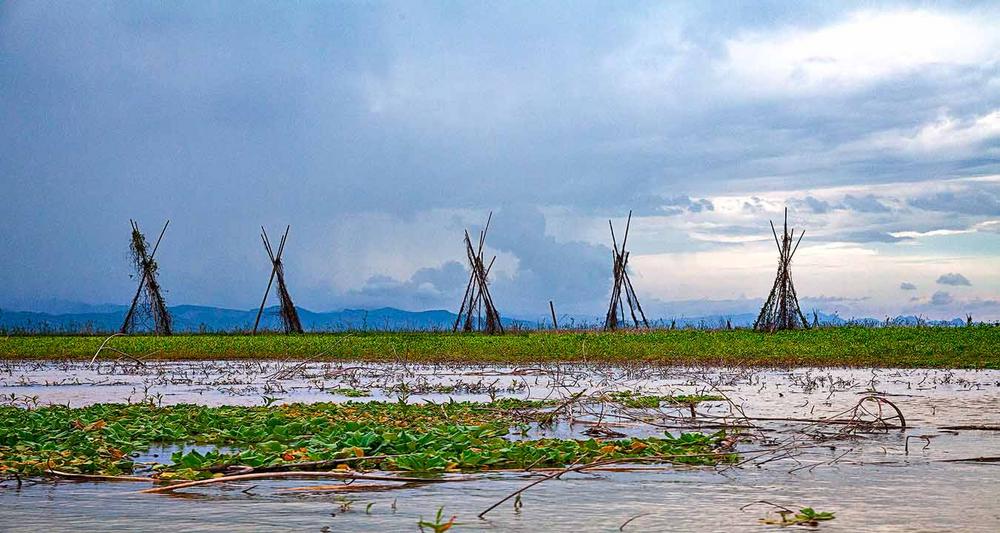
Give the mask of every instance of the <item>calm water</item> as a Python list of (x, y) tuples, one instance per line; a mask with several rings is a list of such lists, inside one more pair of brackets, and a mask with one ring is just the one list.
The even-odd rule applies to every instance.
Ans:
[[(538, 531), (615, 531), (631, 517), (625, 531), (675, 530), (740, 531), (764, 530), (757, 522), (769, 510), (763, 505), (739, 509), (760, 499), (794, 508), (809, 506), (838, 516), (818, 529), (833, 531), (1000, 531), (1000, 463), (945, 462), (941, 460), (1000, 455), (1000, 432), (942, 429), (954, 425), (1000, 425), (1000, 371), (857, 370), (799, 369), (792, 371), (680, 368), (649, 369), (576, 365), (537, 368), (269, 363), (151, 363), (145, 367), (104, 363), (90, 370), (86, 365), (6, 362), (0, 366), (0, 395), (30, 404), (150, 401), (163, 403), (260, 404), (266, 396), (280, 401), (345, 401), (344, 389), (367, 390), (369, 399), (417, 401), (500, 397), (561, 398), (578, 391), (639, 390), (663, 394), (724, 393), (750, 418), (816, 418), (844, 412), (868, 394), (877, 393), (897, 404), (907, 418), (908, 429), (829, 441), (818, 447), (803, 432), (803, 423), (758, 420), (763, 438), (780, 442), (799, 441), (811, 444), (787, 458), (727, 469), (678, 467), (642, 472), (595, 472), (546, 481), (524, 493), (519, 511), (508, 501), (480, 520), (475, 515), (537, 477), (520, 473), (489, 474), (474, 481), (350, 493), (305, 493), (285, 489), (338, 483), (313, 480), (255, 481), (191, 489), (172, 495), (138, 494), (144, 483), (25, 483), (19, 490), (13, 482), (0, 485), (0, 531), (43, 531), (77, 529), (162, 531), (256, 529), (260, 530), (413, 531), (420, 517), (431, 518), (441, 505), (462, 524), (453, 530)], [(552, 431), (563, 437), (579, 436), (599, 414), (582, 408), (574, 413), (575, 423), (564, 423)], [(699, 420), (737, 416), (728, 402), (709, 402), (699, 407)], [(606, 417), (615, 430), (628, 434), (651, 434), (664, 429)], [(683, 425), (682, 410), (663, 410), (660, 426)], [(146, 459), (166, 460), (170, 450), (154, 450)], [(759, 440), (738, 445), (744, 453), (759, 449)]]

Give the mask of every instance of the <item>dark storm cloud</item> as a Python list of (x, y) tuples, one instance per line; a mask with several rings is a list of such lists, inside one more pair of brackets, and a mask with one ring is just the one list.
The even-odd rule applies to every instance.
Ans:
[(659, 210), (662, 214), (673, 215), (682, 214), (686, 212), (691, 213), (697, 213), (705, 211), (714, 211), (714, 204), (709, 200), (704, 198), (696, 199), (684, 195), (678, 196), (662, 198), (659, 199)]
[(391, 301), (394, 307), (410, 310), (420, 310), (450, 307), (461, 299), (468, 273), (463, 265), (455, 261), (450, 261), (439, 267), (419, 269), (409, 279), (402, 281), (383, 275), (371, 276), (360, 289), (350, 291), (345, 297), (348, 305), (367, 307), (382, 306)]
[(800, 205), (803, 205), (810, 209), (813, 213), (822, 214), (829, 212), (833, 207), (829, 202), (815, 198), (816, 197), (808, 196), (801, 200)]
[(959, 273), (948, 273), (940, 276), (936, 281), (938, 284), (954, 286), (971, 286), (971, 282), (963, 275)]
[[(514, 275), (499, 273), (496, 268), (491, 275), (491, 291), (500, 311), (529, 314), (543, 311), (539, 304), (554, 300), (564, 312), (590, 311), (603, 300), (610, 286), (611, 268), (611, 250), (607, 247), (578, 242), (561, 242), (545, 234), (545, 216), (534, 206), (511, 206), (494, 213), (486, 242), (486, 262), (490, 261), (494, 252), (509, 253), (517, 257), (517, 271)], [(421, 269), (408, 279), (400, 280), (381, 275), (370, 277), (362, 288), (344, 295), (350, 305), (359, 306), (384, 305), (389, 302), (412, 309), (457, 307), (468, 280), (468, 269), (462, 262), (450, 261), (439, 267)], [(481, 228), (472, 227), (469, 234), (476, 236)]]
[(943, 306), (948, 305), (954, 302), (954, 297), (950, 293), (943, 291), (936, 291), (932, 296), (929, 303), (935, 306)]
[(565, 312), (582, 312), (598, 306), (610, 289), (611, 267), (611, 251), (609, 247), (574, 241), (558, 241), (545, 233), (545, 218), (536, 207), (524, 205), (506, 207), (494, 216), (495, 230), (491, 230), (488, 243), (491, 248), (515, 254), (518, 260), (518, 268), (515, 277), (498, 277), (495, 283), (495, 299), (519, 311), (543, 313), (543, 307), (551, 299)]
[(579, 211), (603, 216), (616, 215), (632, 211), (634, 217), (647, 216), (673, 216), (691, 213), (714, 212), (715, 206), (709, 198), (695, 198), (685, 195), (677, 195), (645, 194), (635, 193), (619, 198), (607, 198), (601, 203), (596, 203), (590, 207), (576, 207)]
[(882, 213), (889, 212), (889, 208), (882, 203), (874, 195), (870, 194), (869, 195), (861, 196), (846, 195), (843, 200), (843, 205), (848, 209), (863, 213)]
[(950, 212), (963, 214), (976, 215), (996, 216), (1000, 215), (1000, 197), (994, 184), (994, 190), (989, 190), (984, 187), (971, 187), (966, 190), (958, 192), (947, 191), (912, 199), (909, 203), (913, 206), (924, 210)]
[(757, 214), (766, 212), (766, 209), (761, 198), (754, 196), (743, 202), (742, 208), (743, 210), (750, 213)]
[[(167, 217), (173, 220), (161, 254), (168, 302), (250, 306), (267, 266), (255, 237), (258, 224), (293, 225), (289, 253), (302, 263), (321, 264), (327, 230), (339, 218), (374, 212), (394, 216), (401, 225), (429, 209), (488, 210), (517, 214), (513, 238), (497, 231), (495, 245), (516, 258), (519, 270), (509, 280), (498, 279), (498, 294), (531, 310), (552, 298), (581, 306), (602, 299), (609, 267), (606, 249), (546, 235), (539, 207), (559, 206), (580, 214), (635, 212), (682, 217), (718, 212), (709, 197), (752, 184), (774, 189), (923, 180), (942, 175), (984, 174), (999, 168), (993, 151), (908, 153), (904, 150), (843, 148), (884, 131), (918, 131), (946, 110), (964, 125), (993, 111), (996, 100), (995, 67), (959, 57), (820, 88), (801, 87), (796, 79), (740, 79), (729, 54), (732, 43), (782, 37), (793, 27), (805, 33), (851, 20), (854, 4), (688, 4), (577, 2), (571, 4), (255, 3), (220, 2), (86, 3), (7, 2), (0, 5), (0, 178), (12, 201), (0, 213), (0, 302), (37, 297), (120, 302), (130, 291), (124, 254), (129, 217), (138, 218), (149, 232)], [(459, 254), (425, 263), (429, 270), (404, 281), (378, 277), (341, 292), (289, 272), (305, 299), (320, 309), (356, 301), (372, 305), (447, 301), (456, 289), (431, 274), (452, 275)], [(914, 208), (996, 213), (996, 196), (985, 199), (930, 197)], [(989, 28), (993, 6), (958, 6), (945, 14), (981, 20)], [(890, 215), (878, 200), (860, 194), (843, 204), (857, 211)], [(806, 200), (814, 214), (836, 207)], [(748, 211), (765, 211), (759, 199), (746, 202)], [(377, 247), (379, 235), (364, 235)]]

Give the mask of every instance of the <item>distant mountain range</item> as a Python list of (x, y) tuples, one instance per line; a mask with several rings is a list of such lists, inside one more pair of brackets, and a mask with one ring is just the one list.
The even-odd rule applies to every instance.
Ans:
[[(436, 310), (413, 312), (390, 308), (367, 310), (354, 309), (326, 312), (316, 312), (298, 307), (300, 319), (304, 328), (309, 331), (384, 330), (436, 330), (451, 329), (457, 315), (446, 310)], [(0, 327), (8, 331), (49, 332), (78, 332), (82, 331), (109, 332), (119, 330), (128, 307), (114, 305), (112, 310), (52, 314), (48, 313), (0, 310)], [(222, 332), (251, 330), (258, 310), (242, 310), (190, 305), (179, 305), (170, 308), (174, 330), (178, 332)], [(261, 322), (261, 329), (281, 329), (276, 306), (265, 309)], [(505, 319), (505, 325), (511, 326), (516, 321)]]
[[(389, 307), (369, 310), (349, 309), (319, 313), (298, 307), (302, 326), (308, 331), (384, 330), (449, 331), (456, 321), (456, 314), (446, 310), (407, 311)], [(78, 333), (82, 332), (105, 333), (118, 331), (127, 310), (126, 306), (78, 304), (66, 307), (68, 312), (54, 313), (0, 310), (0, 330), (10, 332), (57, 333)], [(226, 332), (247, 331), (252, 329), (257, 310), (242, 310), (190, 305), (179, 305), (170, 308), (174, 329), (178, 332)], [(666, 327), (710, 329), (751, 327), (757, 313), (732, 314), (650, 320), (653, 327)], [(562, 328), (601, 327), (601, 316), (567, 315), (558, 317)], [(964, 325), (963, 319), (927, 321), (914, 316), (900, 316), (891, 320), (892, 325), (914, 325), (921, 324), (947, 326)], [(842, 325), (853, 323), (873, 326), (882, 325), (886, 321), (867, 318), (846, 320), (837, 316), (818, 313), (821, 325)], [(533, 319), (503, 318), (503, 324), (508, 328), (538, 329), (551, 327), (551, 319), (537, 320)], [(281, 329), (276, 306), (265, 309), (260, 328), (273, 330)]]

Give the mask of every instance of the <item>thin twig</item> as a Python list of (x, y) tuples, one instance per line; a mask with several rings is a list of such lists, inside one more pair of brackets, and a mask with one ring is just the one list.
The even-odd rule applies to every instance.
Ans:
[(124, 334), (120, 332), (116, 332), (105, 339), (100, 346), (93, 356), (91, 362), (90, 360), (89, 366), (92, 367), (97, 358), (100, 353), (105, 347), (106, 344), (113, 338), (119, 336), (124, 336)]

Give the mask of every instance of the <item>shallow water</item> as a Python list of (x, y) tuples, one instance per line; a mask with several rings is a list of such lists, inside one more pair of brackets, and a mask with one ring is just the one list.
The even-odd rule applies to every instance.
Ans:
[[(663, 408), (650, 425), (579, 407), (573, 421), (551, 431), (563, 437), (580, 436), (596, 419), (625, 434), (648, 434), (712, 421), (769, 418), (817, 419), (846, 411), (874, 392), (896, 404), (905, 416), (908, 428), (834, 439), (815, 445), (816, 432), (833, 433), (836, 429), (805, 426), (802, 422), (756, 420), (761, 438), (739, 444), (738, 450), (749, 456), (766, 441), (808, 443), (787, 458), (761, 460), (736, 468), (665, 468), (641, 472), (594, 472), (545, 481), (524, 493), (519, 511), (508, 501), (480, 520), (475, 515), (539, 475), (518, 473), (488, 474), (474, 481), (345, 494), (296, 492), (281, 489), (338, 483), (310, 480), (256, 481), (191, 489), (173, 495), (137, 494), (143, 483), (26, 483), (18, 489), (12, 481), (0, 485), (0, 530), (45, 532), (55, 529), (152, 530), (270, 529), (275, 530), (416, 530), (419, 517), (430, 519), (441, 505), (462, 524), (453, 530), (486, 529), (509, 531), (615, 530), (632, 517), (624, 530), (761, 530), (758, 520), (770, 510), (764, 505), (740, 508), (761, 499), (796, 509), (806, 506), (836, 513), (836, 519), (819, 525), (821, 530), (1000, 531), (1000, 463), (941, 461), (1000, 455), (1000, 431), (942, 429), (962, 425), (1000, 425), (1000, 371), (796, 369), (768, 370), (670, 367), (653, 369), (579, 365), (546, 366), (533, 368), (407, 365), (349, 365), (306, 363), (215, 362), (151, 363), (145, 366), (107, 364), (4, 362), (0, 367), (0, 395), (25, 404), (68, 403), (75, 406), (108, 401), (260, 405), (266, 396), (271, 401), (446, 401), (450, 398), (487, 401), (492, 397), (563, 399), (578, 391), (640, 390), (662, 394), (723, 394), (734, 402), (705, 402), (692, 423), (687, 408)], [(367, 398), (350, 398), (329, 391), (340, 388), (367, 389)], [(142, 460), (168, 461), (170, 449), (153, 451)]]

